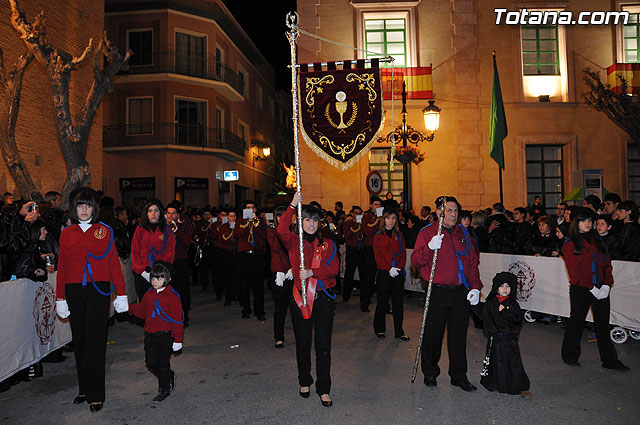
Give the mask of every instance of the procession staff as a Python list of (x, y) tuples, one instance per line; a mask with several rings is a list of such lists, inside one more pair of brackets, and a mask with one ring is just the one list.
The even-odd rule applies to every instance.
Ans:
[(569, 277), (570, 285), (570, 317), (565, 329), (561, 352), (563, 361), (567, 364), (573, 366), (579, 366), (580, 344), (586, 316), (590, 308), (592, 309), (598, 347), (603, 368), (625, 371), (629, 369), (618, 359), (617, 354), (609, 335), (610, 301), (610, 290), (614, 283), (612, 272), (611, 260), (602, 240), (592, 228), (593, 213), (585, 208), (580, 208), (577, 213), (572, 219), (569, 230), (569, 238), (562, 247), (562, 253)]
[(102, 408), (105, 400), (105, 368), (107, 327), (110, 296), (114, 289), (117, 296), (113, 304), (117, 312), (125, 312), (128, 308), (125, 285), (114, 241), (114, 232), (109, 226), (98, 222), (98, 211), (95, 191), (89, 188), (80, 188), (71, 192), (71, 217), (77, 224), (65, 228), (61, 233), (56, 288), (56, 312), (62, 319), (69, 317), (71, 327), (79, 390), (73, 401), (76, 405), (88, 401), (91, 412), (97, 412)]
[(391, 296), (393, 320), (394, 324), (394, 336), (404, 341), (411, 340), (403, 331), (403, 303), (406, 257), (406, 248), (404, 238), (399, 228), (396, 210), (385, 210), (380, 223), (380, 231), (375, 235), (373, 244), (375, 259), (377, 266), (376, 288), (378, 296), (373, 325), (375, 334), (380, 338), (384, 338), (386, 330), (386, 315), (388, 308), (389, 296)]
[(353, 278), (357, 267), (361, 280), (364, 275), (364, 236), (361, 227), (361, 223), (358, 223), (356, 217), (362, 215), (362, 209), (358, 206), (353, 206), (350, 215), (345, 218), (342, 226), (346, 247), (346, 265), (344, 277), (344, 283), (342, 292), (343, 302), (349, 302), (354, 285)]
[(256, 207), (254, 202), (247, 200), (244, 204), (244, 208), (253, 210), (253, 216), (250, 220), (238, 219), (235, 233), (235, 237), (238, 243), (238, 260), (236, 270), (240, 285), (240, 303), (242, 307), (242, 318), (246, 319), (251, 316), (250, 292), (253, 292), (254, 302), (253, 312), (259, 321), (266, 320), (264, 308), (264, 255), (266, 248), (266, 226), (263, 220), (256, 216)]
[(162, 202), (157, 199), (151, 199), (144, 206), (140, 220), (140, 224), (136, 229), (132, 241), (132, 266), (134, 273), (138, 297), (140, 301), (150, 286), (150, 270), (156, 260), (166, 261), (173, 264), (176, 244), (175, 237), (171, 230), (167, 225)]
[[(320, 396), (323, 407), (333, 406), (330, 395), (331, 379), (330, 375), (331, 359), (331, 341), (336, 279), (339, 269), (339, 262), (337, 258), (337, 245), (331, 240), (323, 240), (319, 230), (320, 213), (316, 208), (306, 205), (302, 207), (303, 245), (304, 249), (303, 254), (307, 262), (305, 268), (301, 269), (300, 252), (298, 248), (298, 236), (290, 230), (289, 225), (296, 208), (302, 201), (302, 194), (298, 192), (294, 195), (291, 205), (281, 217), (277, 229), (279, 237), (288, 251), (294, 278), (293, 298), (291, 305), (293, 324), (296, 342), (296, 354), (301, 398), (308, 398), (313, 380), (311, 373), (311, 356), (312, 334), (315, 329), (314, 341), (316, 356), (316, 393)], [(301, 280), (305, 280), (307, 287), (306, 294), (301, 293)], [(302, 300), (302, 295), (306, 295), (306, 306)]]
[(479, 302), (482, 285), (479, 277), (478, 256), (473, 246), (466, 228), (457, 224), (458, 214), (461, 208), (455, 197), (447, 197), (443, 201), (440, 197), (436, 201), (437, 213), (440, 217), (440, 208), (445, 201), (443, 225), (444, 232), (438, 236), (438, 226), (429, 225), (422, 229), (418, 236), (411, 258), (412, 265), (420, 268), (423, 279), (429, 282), (434, 251), (438, 249), (438, 259), (434, 274), (431, 305), (428, 311), (424, 337), (421, 350), (422, 354), (421, 362), (425, 386), (437, 386), (436, 378), (441, 373), (438, 364), (440, 358), (445, 325), (447, 329), (449, 364), (449, 373), (452, 385), (459, 387), (466, 391), (477, 390), (467, 379), (466, 336), (471, 305), (475, 305)]
[[(291, 301), (293, 286), (293, 273), (291, 268), (287, 251), (278, 236), (277, 229), (270, 226), (267, 230), (267, 238), (271, 253), (271, 261), (272, 283), (273, 281), (272, 292), (275, 306), (274, 317), (274, 330), (275, 348), (283, 348), (285, 339), (284, 328), (287, 309)], [(278, 207), (275, 211), (275, 224), (277, 225), (287, 207)]]
[(173, 265), (176, 271), (174, 280), (172, 286), (180, 295), (181, 304), (184, 315), (184, 325), (188, 327), (191, 298), (190, 293), (189, 264), (188, 250), (193, 238), (193, 228), (189, 220), (181, 220), (181, 205), (177, 202), (173, 201), (167, 205), (166, 216), (169, 228), (173, 231), (176, 240), (174, 260)]
[(361, 293), (360, 297), (361, 311), (365, 312), (369, 312), (369, 308), (374, 288), (375, 275), (377, 268), (374, 254), (373, 245), (374, 236), (379, 231), (379, 218), (376, 214), (376, 210), (382, 206), (382, 202), (380, 198), (373, 195), (370, 199), (370, 209), (364, 215), (362, 219), (362, 230), (364, 237), (364, 269), (360, 276)]
[(236, 273), (237, 253), (237, 243), (234, 237), (236, 226), (237, 212), (230, 208), (227, 212), (227, 220), (223, 220), (222, 224), (217, 229), (217, 234), (214, 240), (214, 244), (220, 249), (221, 257), (219, 262), (225, 266), (220, 268), (221, 278), (224, 283), (224, 306), (230, 306), (232, 302), (237, 300), (238, 286), (238, 278)]

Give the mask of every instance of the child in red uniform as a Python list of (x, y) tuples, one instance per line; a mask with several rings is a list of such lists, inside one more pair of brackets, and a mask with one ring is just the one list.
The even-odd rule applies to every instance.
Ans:
[(155, 261), (150, 273), (152, 287), (146, 292), (140, 304), (129, 304), (129, 313), (145, 320), (145, 337), (144, 341), (145, 355), (145, 363), (158, 379), (159, 385), (159, 393), (152, 399), (152, 403), (156, 404), (165, 400), (175, 388), (175, 374), (170, 367), (170, 359), (171, 353), (182, 349), (183, 333), (183, 322), (184, 318), (179, 295), (170, 285), (174, 275), (174, 268), (170, 263), (163, 261)]

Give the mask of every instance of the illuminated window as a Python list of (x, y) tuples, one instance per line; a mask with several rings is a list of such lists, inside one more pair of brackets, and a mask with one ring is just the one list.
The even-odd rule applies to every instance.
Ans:
[(640, 62), (640, 13), (630, 13), (628, 23), (627, 25), (623, 25), (623, 39), (624, 63), (636, 63)]
[[(367, 58), (391, 56), (395, 58), (395, 66), (402, 67), (406, 66), (407, 60), (407, 27), (405, 19), (365, 19), (364, 23), (365, 41), (365, 46)], [(376, 52), (376, 54), (368, 52)]]
[(558, 36), (558, 25), (548, 25), (524, 26), (521, 26), (521, 32), (523, 72), (524, 75), (560, 75)]

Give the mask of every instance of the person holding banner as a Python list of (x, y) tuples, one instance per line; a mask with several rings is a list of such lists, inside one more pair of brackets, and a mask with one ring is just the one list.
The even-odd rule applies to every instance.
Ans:
[(391, 294), (392, 309), (395, 337), (407, 342), (411, 338), (405, 334), (403, 328), (403, 303), (406, 256), (406, 248), (404, 238), (399, 228), (397, 213), (394, 209), (389, 210), (385, 209), (380, 224), (380, 231), (375, 235), (373, 245), (377, 272), (376, 283), (378, 296), (373, 325), (375, 334), (379, 338), (384, 338), (386, 330), (386, 313), (388, 309), (389, 298)]
[(151, 199), (145, 205), (140, 220), (140, 224), (136, 229), (132, 241), (131, 255), (132, 259), (132, 267), (134, 272), (136, 291), (140, 301), (150, 287), (150, 271), (155, 261), (159, 260), (166, 261), (173, 264), (174, 260), (176, 241), (174, 233), (167, 225), (163, 204), (159, 199)]
[(117, 295), (113, 305), (118, 313), (129, 310), (124, 280), (114, 240), (114, 232), (109, 226), (98, 222), (98, 211), (95, 191), (89, 188), (80, 188), (71, 192), (71, 217), (77, 224), (66, 228), (61, 232), (56, 290), (56, 313), (63, 319), (69, 317), (73, 341), (79, 388), (79, 392), (73, 401), (76, 405), (88, 401), (91, 412), (97, 412), (102, 408), (105, 400), (105, 368), (107, 329), (110, 295), (115, 290)]
[(438, 217), (442, 214), (441, 209), (444, 201), (443, 233), (438, 235), (438, 226), (431, 224), (423, 228), (419, 234), (411, 258), (411, 264), (420, 268), (423, 279), (429, 281), (431, 273), (432, 263), (435, 250), (439, 250), (434, 275), (430, 306), (428, 311), (425, 332), (423, 340), (421, 364), (425, 385), (433, 387), (437, 386), (436, 378), (440, 373), (439, 363), (445, 326), (447, 330), (449, 362), (449, 374), (452, 385), (457, 386), (466, 391), (474, 391), (478, 389), (467, 380), (466, 338), (470, 311), (470, 305), (475, 305), (479, 302), (482, 283), (479, 276), (478, 257), (465, 227), (457, 224), (459, 212), (461, 208), (456, 198), (447, 196), (438, 198), (436, 204)]
[[(296, 343), (296, 352), (300, 396), (307, 399), (310, 395), (310, 386), (314, 383), (311, 374), (311, 356), (312, 332), (315, 331), (314, 343), (316, 354), (316, 392), (320, 397), (323, 406), (331, 407), (333, 403), (329, 394), (331, 385), (330, 369), (331, 365), (331, 336), (332, 332), (336, 277), (339, 271), (339, 263), (336, 244), (331, 239), (323, 239), (319, 230), (320, 212), (317, 208), (307, 205), (302, 206), (302, 221), (304, 245), (305, 270), (300, 269), (301, 263), (299, 243), (299, 236), (290, 230), (289, 225), (298, 205), (302, 200), (302, 194), (298, 191), (294, 196), (291, 204), (280, 218), (277, 229), (279, 238), (287, 249), (294, 278), (293, 299), (291, 303), (292, 318)], [(305, 306), (301, 296), (301, 280), (305, 280), (307, 301)]]
[(586, 208), (580, 208), (572, 219), (569, 230), (569, 238), (562, 247), (563, 258), (567, 269), (570, 285), (570, 317), (565, 329), (561, 352), (562, 360), (570, 366), (580, 366), (579, 359), (581, 352), (580, 344), (586, 316), (590, 308), (592, 309), (598, 347), (603, 368), (623, 371), (630, 370), (618, 359), (616, 350), (609, 336), (610, 300), (610, 291), (613, 283), (611, 260), (602, 240), (592, 228), (594, 213)]

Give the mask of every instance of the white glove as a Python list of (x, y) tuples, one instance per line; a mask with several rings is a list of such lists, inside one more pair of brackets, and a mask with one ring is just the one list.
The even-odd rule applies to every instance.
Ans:
[(128, 297), (125, 295), (121, 295), (116, 297), (113, 303), (114, 308), (117, 313), (123, 313), (127, 311), (128, 311), (129, 307), (128, 302)]
[(432, 250), (440, 249), (442, 244), (442, 241), (444, 237), (444, 234), (440, 234), (442, 235), (437, 235), (433, 236), (433, 237), (428, 244), (428, 247)]
[(600, 297), (601, 289), (594, 286), (593, 287), (590, 291), (592, 294), (596, 299), (600, 299)]
[(294, 279), (292, 271), (292, 269), (289, 269), (286, 273), (284, 277), (285, 280), (292, 280)]
[(285, 275), (283, 272), (276, 272), (275, 284), (279, 287), (283, 287)]
[(603, 299), (607, 298), (609, 295), (610, 290), (610, 286), (609, 285), (605, 285), (603, 284), (600, 289), (600, 292), (598, 296), (595, 297), (600, 300)]
[(141, 273), (141, 276), (146, 280), (148, 281), (146, 282), (150, 282), (150, 273), (146, 271), (145, 271)]
[(57, 300), (56, 303), (56, 309), (58, 316), (62, 319), (69, 317), (70, 313), (66, 300)]
[(467, 296), (467, 299), (471, 305), (477, 305), (480, 299), (480, 291), (476, 289), (471, 289), (473, 290), (470, 290)]
[(174, 342), (172, 345), (172, 349), (174, 352), (178, 351), (182, 349), (182, 343), (178, 343)]
[(389, 269), (389, 274), (390, 276), (395, 278), (396, 277), (399, 275), (400, 269), (396, 267), (391, 267), (390, 271)]

